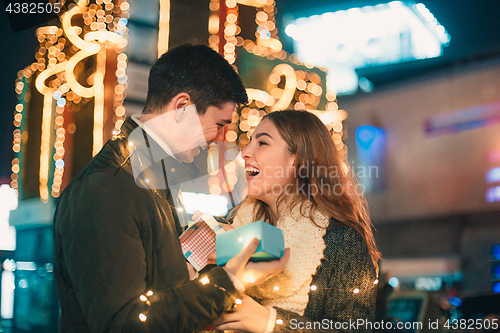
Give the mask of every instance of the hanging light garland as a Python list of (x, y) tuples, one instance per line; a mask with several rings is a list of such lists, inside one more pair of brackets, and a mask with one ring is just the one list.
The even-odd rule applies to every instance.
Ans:
[[(117, 55), (117, 65), (113, 104), (114, 116), (114, 128), (112, 134), (117, 134), (126, 116), (123, 102), (127, 85), (127, 77), (125, 72), (127, 65), (127, 57), (124, 52), (127, 42), (127, 22), (129, 5), (126, 0), (114, 4), (111, 0), (97, 0), (95, 4), (89, 4), (88, 0), (79, 0), (76, 5), (70, 6), (69, 10), (61, 16), (62, 28), (54, 26), (42, 27), (37, 30), (37, 37), (40, 43), (40, 47), (35, 57), (37, 61), (18, 73), (16, 84), (16, 92), (20, 101), (16, 106), (14, 117), (15, 126), (13, 148), (16, 155), (12, 162), (12, 187), (18, 189), (21, 180), (19, 176), (22, 164), (22, 144), (27, 141), (28, 134), (24, 127), (24, 114), (30, 99), (28, 84), (34, 74), (38, 72), (35, 83), (37, 90), (44, 96), (43, 101), (40, 153), (39, 191), (41, 200), (46, 203), (50, 196), (59, 197), (64, 172), (65, 140), (66, 133), (75, 133), (76, 127), (73, 123), (65, 124), (65, 113), (80, 110), (80, 103), (94, 97), (94, 117), (92, 154), (96, 155), (103, 145), (104, 129), (106, 58), (106, 50), (113, 49)], [(96, 57), (96, 71), (89, 76), (87, 81), (92, 87), (85, 87), (80, 84), (75, 76), (74, 70), (80, 62), (92, 56)], [(79, 15), (84, 23), (83, 27), (72, 25), (72, 17)], [(49, 192), (49, 172), (53, 169), (52, 185)]]
[[(331, 130), (336, 147), (345, 158), (348, 149), (343, 143), (347, 136), (347, 132), (343, 125), (347, 115), (346, 111), (338, 108), (336, 92), (331, 91), (323, 92), (320, 76), (313, 71), (296, 70), (288, 64), (280, 64), (274, 68), (270, 74), (267, 85), (267, 91), (255, 89), (246, 89), (251, 103), (246, 108), (242, 108), (239, 120), (229, 125), (226, 135), (226, 139), (231, 142), (237, 141), (242, 149), (246, 146), (253, 131), (264, 114), (277, 110), (291, 108), (310, 111), (317, 115), (327, 127)], [(242, 47), (247, 51), (257, 56), (266, 57), (271, 60), (278, 59), (308, 68), (313, 69), (314, 65), (302, 63), (296, 55), (285, 52), (279, 40), (275, 17), (277, 11), (274, 0), (212, 0), (209, 5), (211, 12), (209, 19), (208, 30), (210, 34), (209, 45), (215, 50), (222, 54), (229, 63), (234, 65), (236, 58), (235, 47)], [(255, 20), (257, 27), (255, 34), (255, 41), (238, 36), (241, 31), (238, 21), (238, 5), (244, 5), (256, 8)], [(325, 111), (316, 110), (324, 93), (327, 100)], [(317, 68), (323, 71), (326, 69)]]
[[(153, 301), (153, 297), (154, 293), (151, 289), (144, 294), (139, 296), (139, 300), (148, 307), (137, 316), (141, 322), (146, 322), (148, 318), (147, 316), (151, 305)], [(240, 298), (236, 298), (230, 295), (224, 288), (217, 285), (211, 282), (207, 276), (203, 276), (197, 279), (197, 282), (205, 286), (211, 284), (215, 287), (225, 292), (229, 295), (233, 302), (233, 309), (237, 306), (242, 304), (243, 302)], [(320, 288), (316, 285), (311, 285), (310, 288), (311, 292), (317, 292), (321, 290), (326, 290), (332, 288)], [(348, 290), (356, 295), (363, 291), (359, 288), (352, 288)], [(251, 283), (255, 283), (254, 277), (249, 273), (245, 278)], [(284, 323), (284, 320), (280, 318), (276, 318), (276, 324), (281, 325)], [(377, 276), (375, 280), (373, 281), (373, 285), (377, 285), (379, 281)], [(280, 289), (279, 286), (274, 286), (274, 290), (276, 291)], [(368, 289), (371, 287), (367, 287), (367, 291)]]

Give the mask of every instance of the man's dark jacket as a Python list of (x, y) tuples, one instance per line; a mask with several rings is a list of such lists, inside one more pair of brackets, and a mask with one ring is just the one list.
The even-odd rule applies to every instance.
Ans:
[[(54, 219), (55, 271), (56, 286), (61, 309), (59, 332), (191, 332), (218, 317), (231, 305), (237, 293), (225, 270), (217, 267), (206, 274), (210, 282), (204, 285), (199, 279), (190, 281), (185, 259), (178, 239), (181, 228), (172, 207), (171, 194), (168, 189), (149, 190), (138, 186), (134, 179), (130, 163), (128, 137), (137, 124), (129, 118), (124, 123), (121, 134), (115, 139), (108, 141), (97, 156), (78, 174), (60, 197)], [(180, 180), (193, 173), (189, 166), (171, 159), (168, 168), (163, 167), (165, 162), (157, 163), (151, 167), (162, 167), (169, 176)], [(150, 289), (153, 294), (141, 299)]]

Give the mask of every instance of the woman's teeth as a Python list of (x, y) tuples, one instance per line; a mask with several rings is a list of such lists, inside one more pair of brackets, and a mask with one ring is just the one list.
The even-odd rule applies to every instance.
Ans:
[(250, 173), (250, 176), (254, 176), (260, 173), (260, 170), (254, 167), (249, 166), (245, 168), (245, 171)]

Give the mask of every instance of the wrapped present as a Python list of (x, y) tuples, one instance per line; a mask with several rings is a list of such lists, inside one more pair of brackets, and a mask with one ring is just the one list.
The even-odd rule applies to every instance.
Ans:
[(189, 228), (185, 230), (179, 238), (184, 255), (196, 270), (199, 271), (207, 265), (208, 255), (216, 252), (216, 235), (221, 234), (225, 232), (218, 222), (209, 214), (205, 213), (192, 224)]
[(238, 254), (249, 242), (253, 238), (259, 239), (260, 243), (257, 249), (250, 259), (252, 261), (269, 261), (281, 258), (284, 252), (284, 239), (282, 230), (260, 220), (223, 233), (216, 235), (217, 265), (224, 265), (232, 258)]

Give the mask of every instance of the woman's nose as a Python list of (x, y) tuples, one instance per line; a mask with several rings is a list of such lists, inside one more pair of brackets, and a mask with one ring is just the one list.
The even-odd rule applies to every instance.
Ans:
[(245, 160), (250, 158), (249, 150), (249, 145), (247, 145), (242, 151), (242, 158)]

